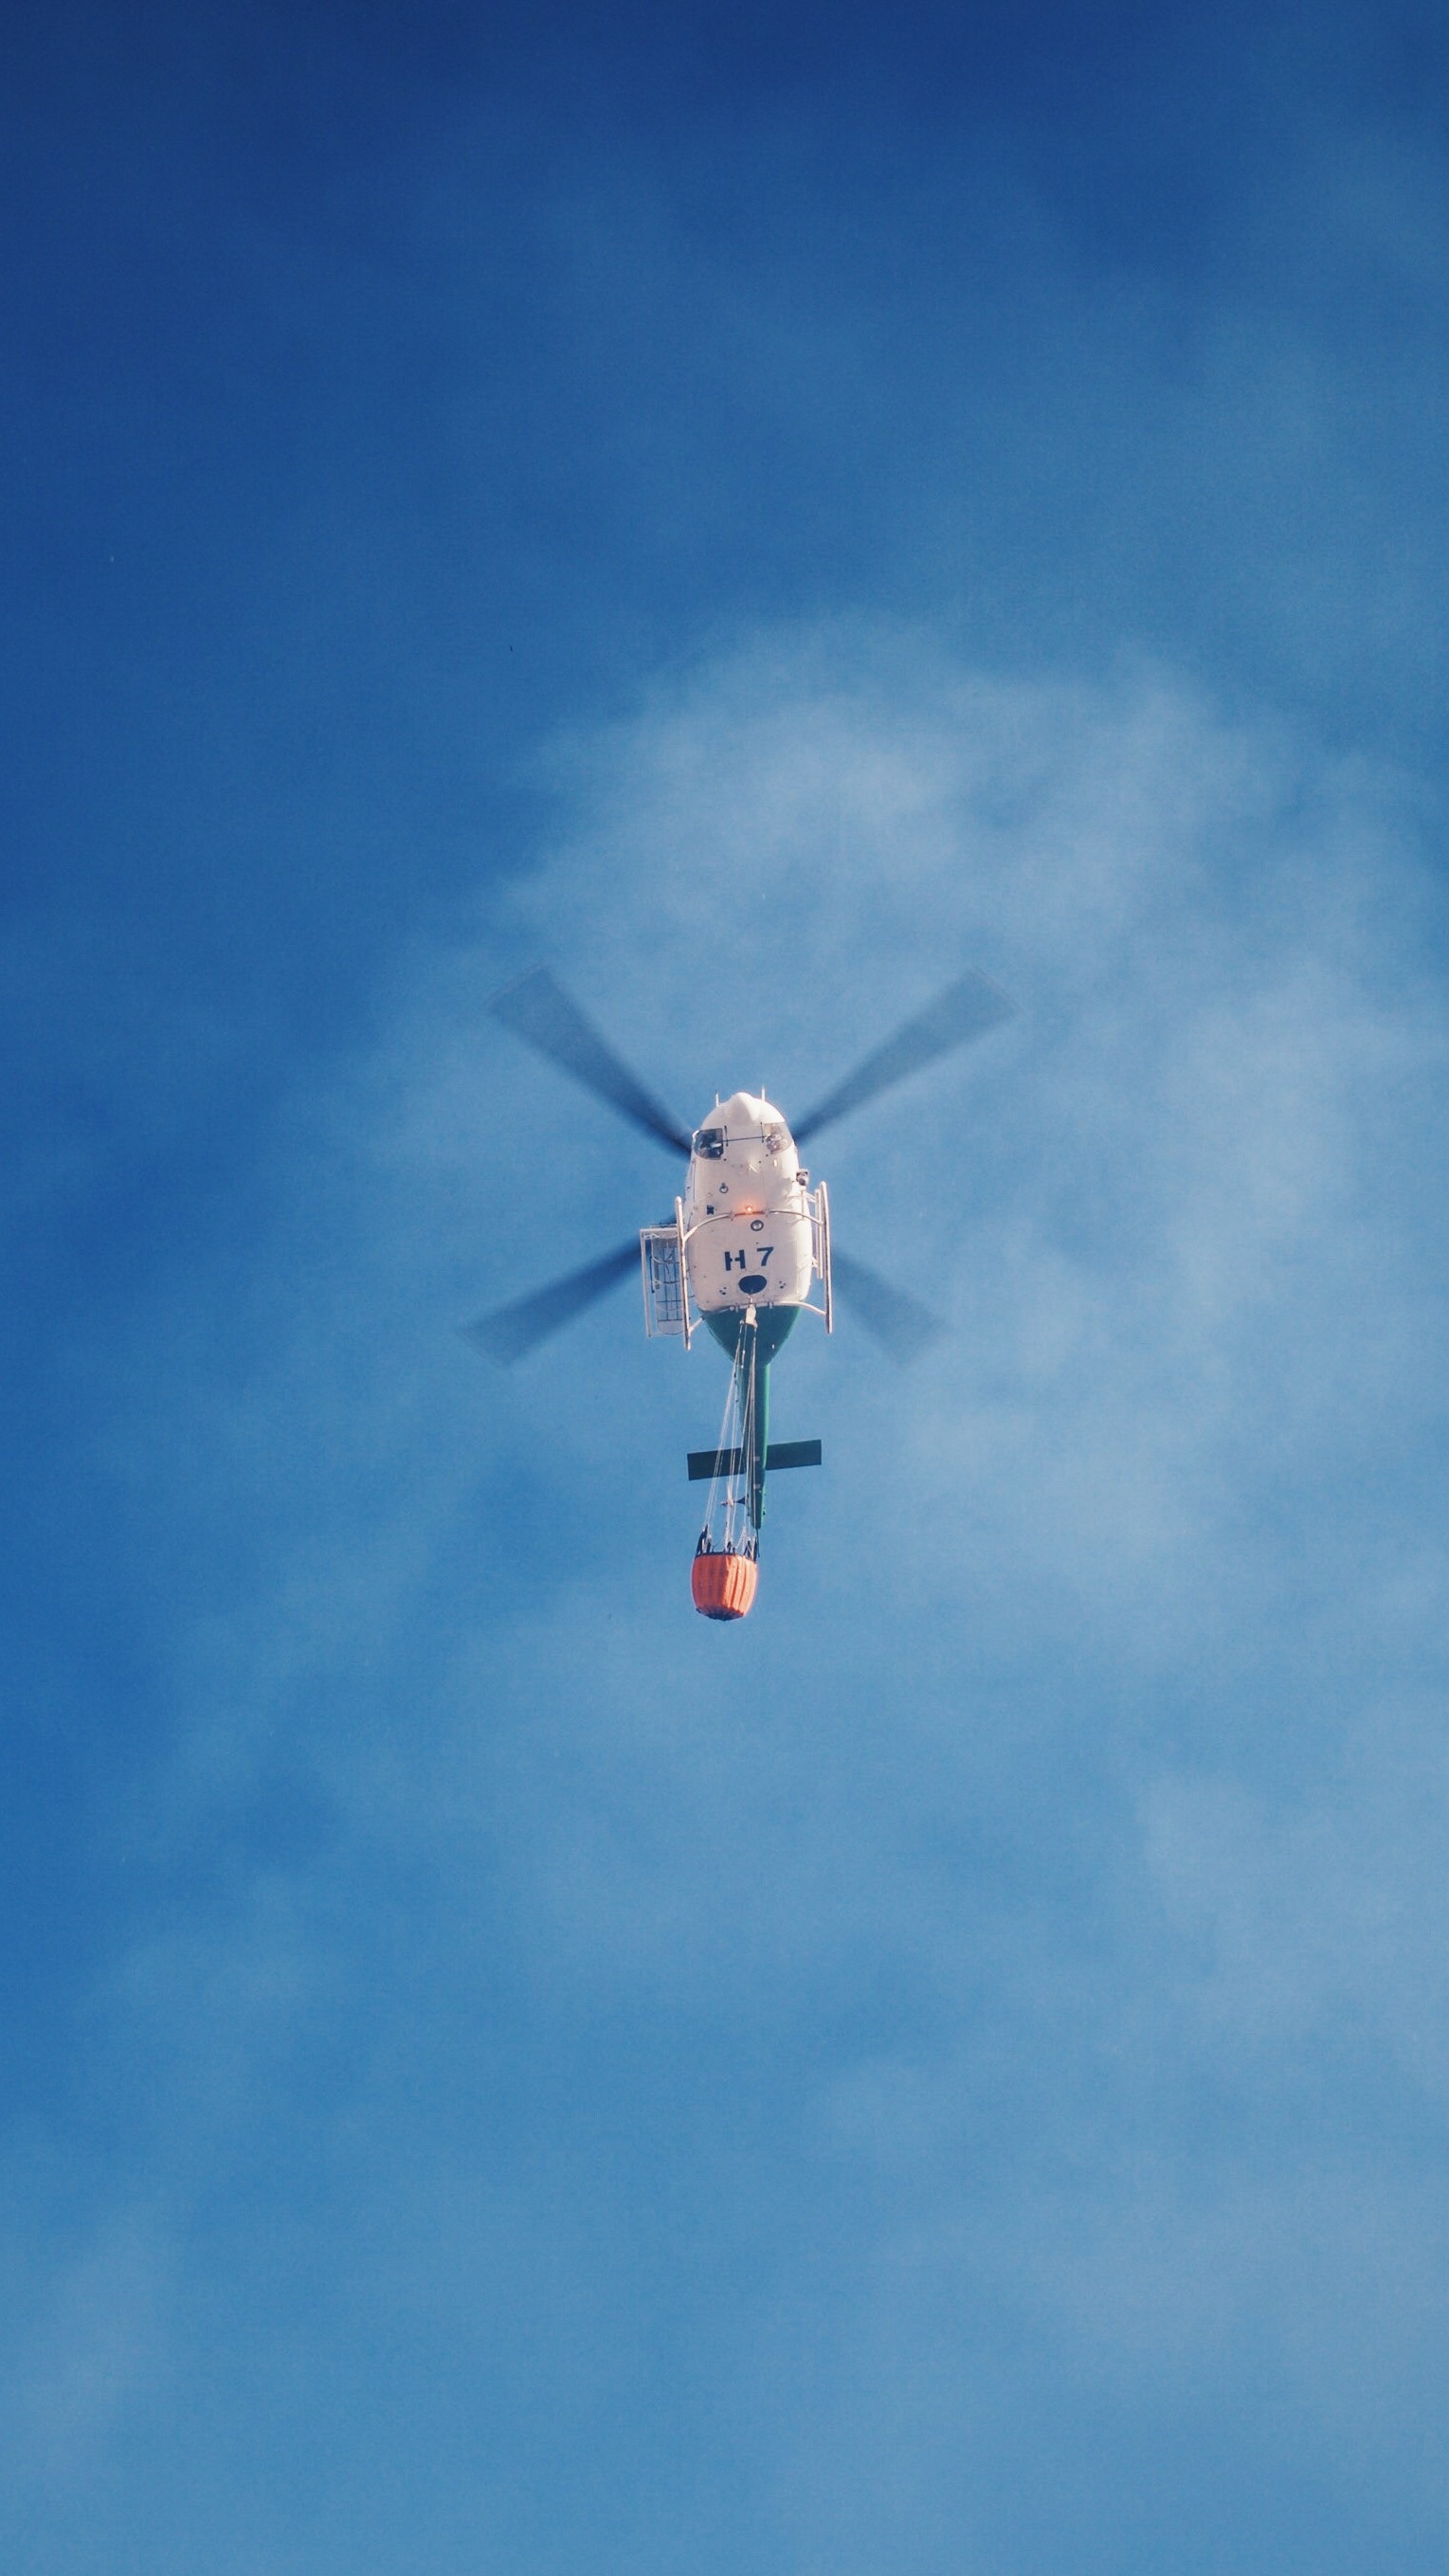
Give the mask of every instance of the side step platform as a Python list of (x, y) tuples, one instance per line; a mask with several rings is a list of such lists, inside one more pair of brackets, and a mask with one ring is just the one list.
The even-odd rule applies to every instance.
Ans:
[[(738, 1475), (742, 1472), (743, 1454), (741, 1448), (688, 1453), (688, 1476), (690, 1481), (702, 1481)], [(767, 1448), (765, 1463), (767, 1473), (782, 1469), (820, 1465), (822, 1461), (821, 1441), (817, 1440), (774, 1443)]]

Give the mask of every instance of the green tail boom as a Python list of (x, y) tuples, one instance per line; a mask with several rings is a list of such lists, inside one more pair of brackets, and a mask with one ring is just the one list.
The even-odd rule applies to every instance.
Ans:
[[(703, 1319), (740, 1376), (740, 1416), (748, 1431), (740, 1451), (691, 1453), (688, 1466), (691, 1480), (721, 1473), (742, 1475), (746, 1482), (746, 1511), (751, 1528), (757, 1535), (764, 1517), (767, 1468), (820, 1463), (820, 1443), (780, 1443), (772, 1453), (769, 1441), (770, 1366), (799, 1319), (798, 1306), (755, 1308), (753, 1316), (713, 1312)], [(722, 1467), (716, 1461), (727, 1458), (732, 1463)]]

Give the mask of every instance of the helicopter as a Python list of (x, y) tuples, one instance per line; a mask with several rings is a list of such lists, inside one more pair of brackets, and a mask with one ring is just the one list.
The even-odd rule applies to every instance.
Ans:
[(984, 976), (969, 970), (867, 1057), (793, 1127), (763, 1092), (737, 1091), (716, 1103), (698, 1129), (685, 1128), (640, 1083), (545, 966), (536, 966), (495, 995), (487, 1007), (494, 1019), (688, 1165), (672, 1217), (648, 1227), (600, 1259), (463, 1327), (464, 1337), (500, 1364), (517, 1362), (639, 1268), (647, 1334), (679, 1339), (687, 1352), (702, 1326), (732, 1364), (720, 1433), (713, 1449), (688, 1453), (688, 1477), (711, 1488), (691, 1574), (694, 1607), (711, 1620), (735, 1621), (754, 1605), (768, 1473), (822, 1463), (820, 1441), (770, 1442), (770, 1368), (804, 1312), (816, 1314), (831, 1333), (837, 1291), (876, 1339), (900, 1359), (913, 1358), (945, 1329), (923, 1305), (832, 1244), (828, 1192), (799, 1159), (807, 1141), (941, 1057), (984, 1036), (1015, 1014), (1015, 1004)]

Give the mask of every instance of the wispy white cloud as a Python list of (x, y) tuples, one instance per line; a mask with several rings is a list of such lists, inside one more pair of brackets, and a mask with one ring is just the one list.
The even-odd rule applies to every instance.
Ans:
[[(1388, 2386), (1444, 2371), (1445, 2252), (1416, 2122), (1437, 2115), (1449, 1990), (1436, 1933), (1448, 1820), (1437, 1748), (1445, 1612), (1436, 1451), (1443, 1403), (1442, 979), (1427, 960), (1434, 899), (1400, 785), (1277, 727), (1230, 722), (1161, 670), (1030, 686), (962, 670), (929, 634), (858, 627), (761, 635), (662, 684), (630, 720), (549, 749), (550, 843), (460, 950), (405, 959), (385, 1045), (296, 1112), (249, 1288), (259, 1358), (240, 1383), (181, 1333), (173, 1391), (110, 1426), (143, 1523), (159, 1491), (243, 1532), (249, 1580), (193, 1624), (173, 1660), (176, 1754), (145, 1815), (123, 1820), (169, 1866), (258, 1795), (305, 1795), (319, 1822), (294, 1860), (236, 1861), (196, 1920), (152, 1926), (99, 2004), (110, 2050), (135, 2048), (156, 2089), (119, 2191), (167, 2213), (173, 2266), (221, 2139), (271, 2131), (274, 2066), (346, 2033), (319, 2120), (339, 2175), (323, 2228), (386, 2200), (405, 2246), (440, 2206), (469, 2278), (573, 2315), (530, 2234), (528, 2185), (487, 2112), (462, 2144), (438, 2067), (413, 2055), (420, 2011), (448, 2054), (493, 2013), (593, 2030), (619, 2017), (791, 2050), (761, 2104), (763, 2166), (809, 2253), (772, 2230), (746, 2289), (767, 2377), (814, 2337), (811, 2392), (774, 2422), (780, 2479), (874, 2513), (851, 2432), (871, 2409), (913, 2418), (896, 2470), (924, 2503), (991, 2372), (1028, 2412), (1048, 2386), (1220, 2395), (1249, 2333), (1286, 2456), (1327, 2455), (1352, 2412), (1343, 2347), (1359, 2338)], [(842, 1237), (952, 1314), (951, 1341), (902, 1378), (854, 1330), (790, 1349), (780, 1415), (825, 1437), (827, 1469), (774, 1501), (758, 1615), (723, 1638), (689, 1612), (683, 1452), (718, 1400), (710, 1359), (644, 1347), (631, 1294), (506, 1382), (483, 1376), (448, 1324), (619, 1237), (670, 1194), (669, 1171), (480, 1017), (489, 986), (541, 953), (686, 1118), (743, 1077), (798, 1108), (965, 963), (992, 973), (1022, 1005), (1011, 1029), (820, 1143)], [(565, 2102), (552, 2134), (581, 2265), (594, 2209), (613, 2297), (628, 2299), (627, 2178), (575, 2164)], [(34, 2404), (63, 2420), (58, 2363), (77, 2295), (67, 2257), (29, 2350)], [(343, 1930), (337, 1889), (376, 1881), (376, 1938)], [(1404, 2452), (1382, 2410), (1353, 2437)], [(416, 2297), (440, 2314), (432, 2252)]]

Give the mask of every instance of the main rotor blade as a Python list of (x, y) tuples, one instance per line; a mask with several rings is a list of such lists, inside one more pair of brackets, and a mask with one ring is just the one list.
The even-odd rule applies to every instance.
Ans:
[(692, 1149), (692, 1135), (649, 1095), (544, 967), (537, 967), (493, 997), (488, 1006), (492, 1015), (555, 1064), (663, 1144), (688, 1156)]
[(975, 1039), (1015, 1015), (1016, 1006), (986, 978), (969, 971), (871, 1055), (792, 1130), (797, 1143), (803, 1144), (809, 1137), (948, 1052)]
[(464, 1338), (500, 1364), (509, 1365), (521, 1358), (615, 1286), (641, 1260), (637, 1234), (628, 1243), (594, 1263), (559, 1280), (545, 1288), (514, 1301), (460, 1329)]
[(905, 1292), (893, 1286), (855, 1258), (835, 1249), (832, 1255), (832, 1285), (853, 1308), (870, 1333), (899, 1360), (908, 1363), (944, 1334), (946, 1328), (934, 1314)]

